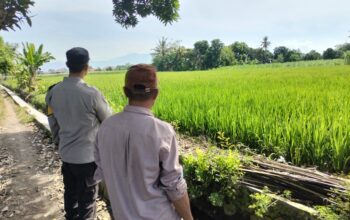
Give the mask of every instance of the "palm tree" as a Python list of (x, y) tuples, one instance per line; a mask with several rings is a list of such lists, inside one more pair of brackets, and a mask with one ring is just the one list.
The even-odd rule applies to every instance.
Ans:
[(265, 36), (262, 41), (261, 43), (261, 47), (266, 51), (270, 45), (272, 43), (269, 41), (267, 36)]
[(29, 74), (28, 80), (28, 85), (29, 93), (30, 93), (35, 90), (35, 81), (37, 73), (41, 66), (51, 60), (56, 59), (48, 52), (43, 52), (43, 45), (41, 44), (38, 49), (37, 51), (33, 43), (25, 43), (27, 44), (23, 44), (23, 53), (21, 57), (21, 60), (23, 64), (27, 69), (28, 74)]
[(158, 42), (157, 46), (153, 49), (151, 49), (155, 52), (151, 54), (154, 56), (158, 56), (163, 57), (170, 51), (171, 45), (168, 41), (168, 39), (164, 37), (162, 37)]

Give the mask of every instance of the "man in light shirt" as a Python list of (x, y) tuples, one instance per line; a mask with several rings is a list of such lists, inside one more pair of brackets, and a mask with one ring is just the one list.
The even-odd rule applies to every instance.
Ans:
[(106, 185), (112, 207), (113, 215), (116, 220), (136, 220), (140, 219), (155, 220), (177, 220), (182, 218), (186, 220), (192, 220), (186, 182), (183, 177), (183, 171), (179, 161), (179, 154), (175, 132), (171, 125), (154, 117), (151, 111), (158, 95), (156, 70), (152, 65), (139, 64), (129, 68), (126, 74), (124, 92), (130, 102), (122, 112), (112, 116), (103, 122), (97, 136), (95, 152), (95, 159), (97, 166), (95, 179), (104, 181)]
[(67, 220), (76, 219), (93, 220), (95, 217), (97, 190), (97, 182), (93, 179), (96, 166), (94, 162), (94, 150), (96, 135), (101, 122), (112, 114), (110, 109), (101, 92), (85, 83), (83, 79), (87, 74), (88, 70), (89, 54), (87, 50), (83, 48), (77, 47), (67, 51), (67, 66), (69, 69), (69, 76), (65, 77), (63, 81), (49, 89), (46, 97), (46, 101), (48, 108), (48, 118), (54, 142), (59, 146), (59, 152), (62, 162), (62, 171), (64, 186), (64, 202), (65, 216)]

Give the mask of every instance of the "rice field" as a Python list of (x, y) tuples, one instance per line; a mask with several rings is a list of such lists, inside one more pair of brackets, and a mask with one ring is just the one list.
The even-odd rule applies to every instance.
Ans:
[[(216, 69), (208, 71), (176, 72), (159, 72), (160, 84), (160, 96), (153, 110), (158, 117), (170, 122), (176, 122), (182, 131), (188, 132), (194, 135), (204, 134), (214, 139), (217, 132), (221, 131), (235, 143), (241, 142), (260, 153), (273, 157), (282, 156), (295, 165), (314, 165), (332, 171), (345, 171), (350, 170), (350, 66), (343, 65), (342, 62), (321, 61), (317, 62), (304, 62), (292, 64), (241, 66)], [(100, 89), (116, 112), (121, 111), (127, 101), (122, 92), (122, 88), (124, 81), (124, 72), (115, 72), (111, 73), (91, 73), (85, 80)], [(46, 76), (40, 78), (38, 95), (35, 99), (43, 104), (44, 94), (48, 86), (61, 80), (63, 76)]]

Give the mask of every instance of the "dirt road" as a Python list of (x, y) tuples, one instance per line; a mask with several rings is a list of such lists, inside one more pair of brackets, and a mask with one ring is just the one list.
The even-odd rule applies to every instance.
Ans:
[[(11, 100), (2, 92), (0, 98), (4, 98), (4, 108), (0, 109), (3, 114), (2, 120), (0, 122), (0, 219), (38, 219), (42, 220), (47, 219), (64, 219), (63, 204), (63, 189), (62, 178), (60, 172), (60, 161), (57, 153), (53, 145), (51, 145), (42, 130), (37, 128), (33, 123), (21, 123), (16, 112), (15, 106)], [(101, 201), (98, 202), (98, 219), (110, 219), (104, 203)]]

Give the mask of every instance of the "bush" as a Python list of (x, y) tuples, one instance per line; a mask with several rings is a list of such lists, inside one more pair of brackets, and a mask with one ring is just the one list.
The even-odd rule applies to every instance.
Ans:
[(204, 199), (212, 205), (218, 207), (226, 207), (231, 206), (235, 199), (236, 193), (238, 189), (239, 181), (244, 174), (240, 170), (241, 163), (238, 151), (226, 150), (219, 150), (214, 147), (205, 151), (197, 149), (195, 154), (185, 155), (181, 157), (185, 170), (184, 173), (189, 188), (189, 192), (191, 199)]

